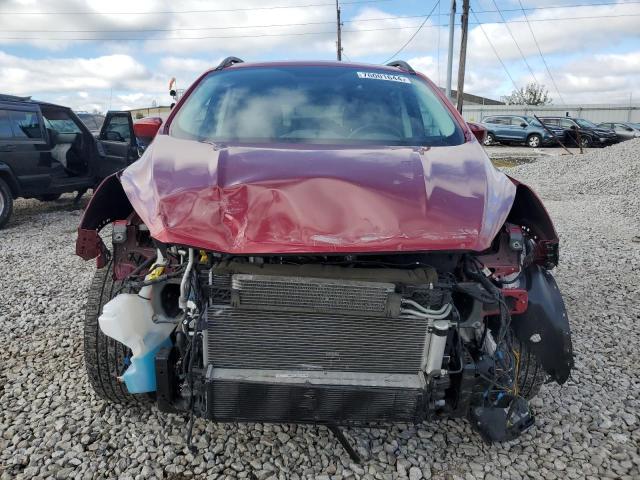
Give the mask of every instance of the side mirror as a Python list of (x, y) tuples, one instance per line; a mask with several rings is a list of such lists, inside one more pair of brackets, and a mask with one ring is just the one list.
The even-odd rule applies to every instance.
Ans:
[(468, 125), (471, 131), (476, 138), (480, 143), (484, 143), (487, 133), (487, 129), (482, 125), (472, 122), (467, 122)]
[(520, 127), (525, 128), (528, 126), (527, 124), (523, 122), (523, 123), (520, 124)]
[(577, 130), (577, 126), (575, 125), (571, 125), (570, 128), (572, 130)]

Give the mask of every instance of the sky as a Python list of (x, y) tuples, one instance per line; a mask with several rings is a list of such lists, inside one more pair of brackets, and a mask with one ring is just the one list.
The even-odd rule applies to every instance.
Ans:
[[(23, 95), (88, 111), (169, 105), (168, 83), (175, 76), (178, 88), (185, 89), (204, 71), (217, 65), (223, 57), (233, 55), (248, 61), (291, 60), (335, 60), (336, 16), (333, 0), (183, 0), (179, 1), (159, 0), (0, 0), (0, 93)], [(532, 81), (545, 85), (555, 104), (614, 103), (640, 103), (640, 0), (471, 0), (465, 92), (497, 99)], [(341, 0), (344, 60), (380, 64), (393, 59), (403, 59), (441, 86), (445, 85), (450, 0)], [(455, 90), (460, 38), (460, 14), (456, 15), (453, 84)]]

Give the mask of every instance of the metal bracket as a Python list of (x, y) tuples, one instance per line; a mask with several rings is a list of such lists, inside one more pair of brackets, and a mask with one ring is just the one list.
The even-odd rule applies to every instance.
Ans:
[(354, 463), (358, 464), (362, 463), (360, 456), (358, 454), (353, 448), (338, 426), (334, 424), (330, 424), (326, 426), (330, 430), (340, 443), (351, 459)]

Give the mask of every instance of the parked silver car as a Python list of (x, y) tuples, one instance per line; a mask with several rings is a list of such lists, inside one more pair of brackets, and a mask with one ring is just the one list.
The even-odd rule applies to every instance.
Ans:
[(621, 141), (629, 140), (635, 138), (640, 138), (640, 123), (624, 122), (605, 122), (598, 124), (598, 127), (614, 130), (618, 137), (618, 140)]

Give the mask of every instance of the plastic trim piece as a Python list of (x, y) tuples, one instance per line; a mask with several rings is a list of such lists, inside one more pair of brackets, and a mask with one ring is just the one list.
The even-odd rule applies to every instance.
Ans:
[(83, 215), (78, 231), (78, 236), (76, 242), (76, 254), (85, 260), (96, 258), (98, 268), (104, 267), (109, 259), (109, 251), (99, 235), (100, 230), (105, 226), (115, 220), (126, 219), (134, 211), (116, 175), (114, 174), (106, 178), (95, 191)]
[(516, 335), (525, 344), (541, 363), (546, 372), (556, 381), (561, 384), (567, 380), (574, 365), (570, 327), (567, 312), (559, 289), (551, 273), (540, 267), (534, 265), (525, 271), (525, 281), (528, 294), (528, 308), (523, 314), (513, 316), (512, 325)]
[(224, 59), (215, 69), (217, 71), (227, 68), (239, 63), (243, 63), (245, 62), (241, 59), (237, 57), (233, 56), (229, 56)]
[(408, 72), (412, 74), (416, 74), (415, 70), (405, 61), (401, 60), (395, 60), (391, 62), (386, 64), (386, 66), (395, 67), (401, 70), (407, 71)]

